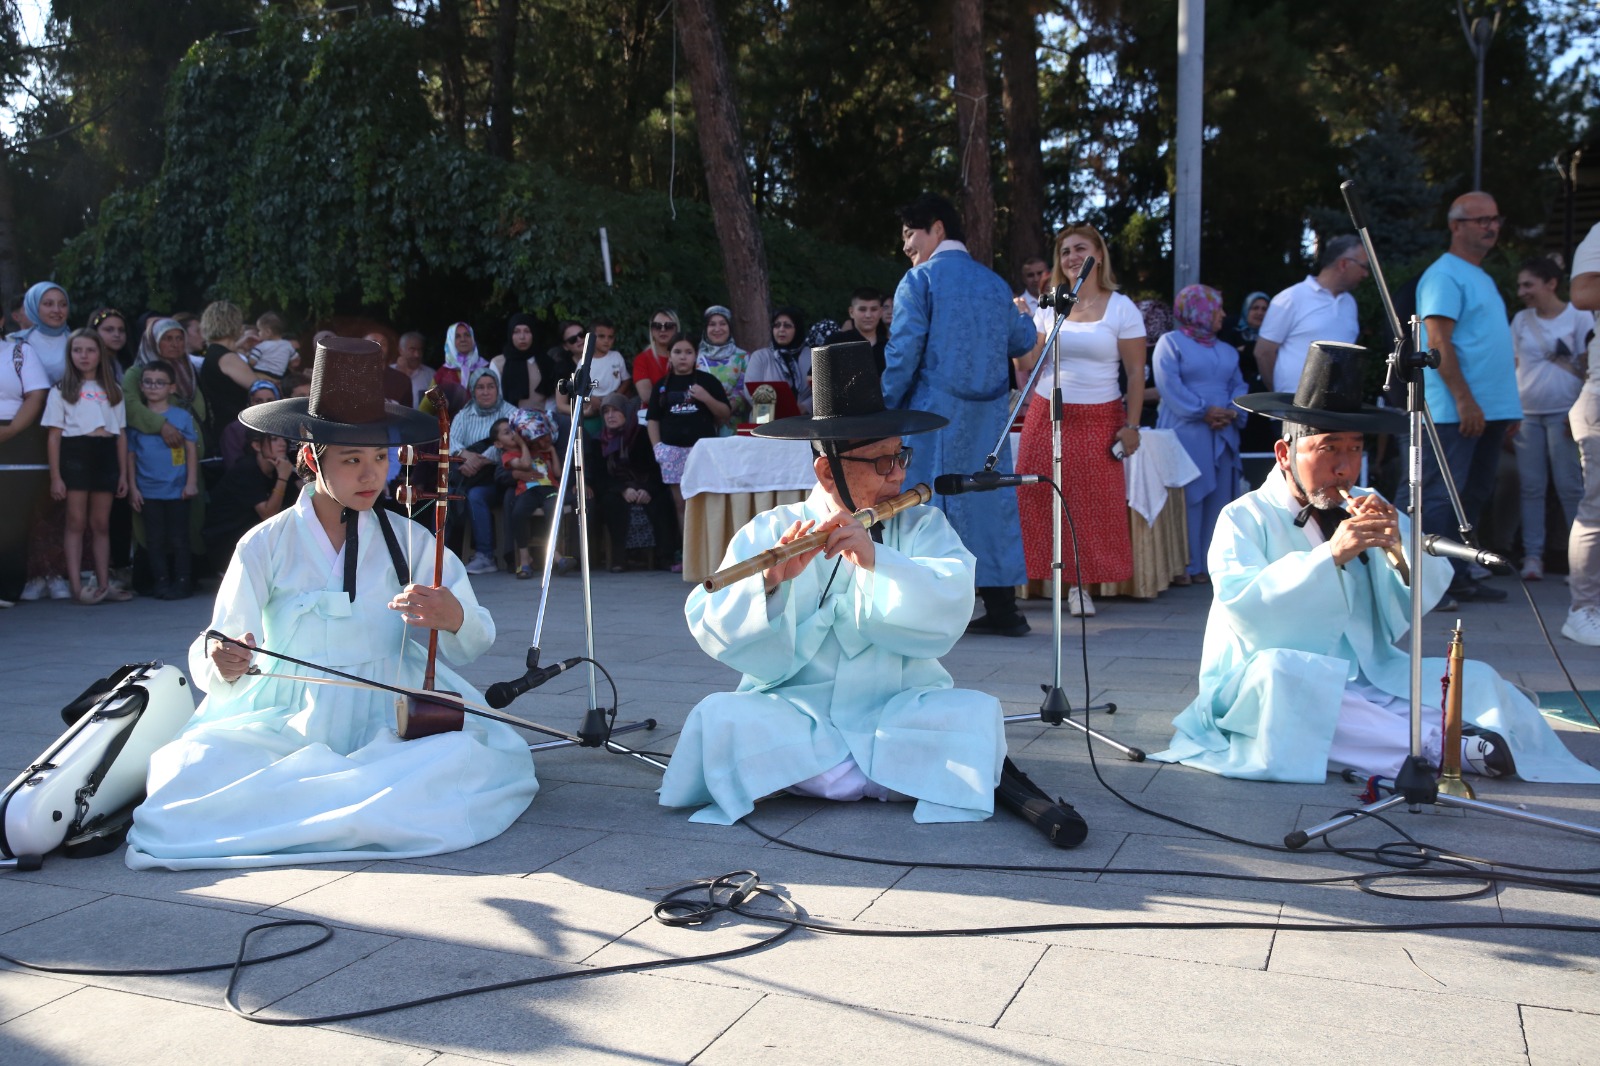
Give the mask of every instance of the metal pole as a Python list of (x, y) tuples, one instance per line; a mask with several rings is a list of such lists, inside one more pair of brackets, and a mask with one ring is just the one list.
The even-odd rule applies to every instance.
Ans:
[(1201, 189), (1203, 121), (1205, 0), (1179, 0), (1176, 154), (1176, 174), (1174, 200), (1174, 292), (1200, 281)]

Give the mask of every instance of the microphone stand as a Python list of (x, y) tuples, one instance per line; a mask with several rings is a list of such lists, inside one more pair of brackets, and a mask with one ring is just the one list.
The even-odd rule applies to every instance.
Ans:
[(1472, 528), (1463, 509), (1426, 403), (1422, 371), (1439, 365), (1439, 353), (1424, 347), (1420, 320), (1413, 314), (1410, 337), (1402, 328), (1376, 254), (1353, 179), (1341, 184), (1347, 207), (1367, 253), (1394, 338), (1385, 385), (1398, 379), (1406, 381), (1408, 428), (1408, 481), (1411, 518), (1408, 551), (1412, 569), (1410, 588), (1410, 750), (1394, 780), (1394, 794), (1304, 830), (1293, 830), (1283, 840), (1291, 850), (1361, 819), (1403, 804), (1414, 814), (1425, 804), (1481, 812), (1599, 838), (1599, 828), (1441, 791), (1435, 769), (1423, 754), (1422, 622), (1425, 611), (1421, 593), (1424, 534), (1422, 523), (1422, 456), (1424, 429), (1432, 445), (1442, 479), (1464, 539), (1470, 538)]
[(526, 678), (540, 667), (542, 629), (551, 592), (551, 581), (570, 483), (577, 482), (572, 494), (579, 536), (579, 556), (588, 665), (588, 704), (583, 723), (574, 736), (551, 730), (539, 730), (559, 739), (529, 744), (530, 752), (573, 746), (604, 747), (613, 753), (625, 755), (664, 771), (665, 763), (611, 740), (617, 735), (642, 730), (653, 730), (658, 723), (653, 719), (615, 726), (608, 731), (597, 693), (591, 576), (591, 560), (587, 521), (588, 507), (584, 462), (582, 407), (592, 390), (591, 370), (595, 344), (593, 334), (587, 334), (581, 359), (572, 377), (557, 384), (572, 400), (574, 411), (557, 491), (547, 505), (552, 509), (541, 577), (541, 587), (532, 640), (525, 657)]
[[(1052, 498), (1052, 640), (1054, 655), (1052, 683), (1040, 686), (1046, 695), (1036, 713), (1004, 716), (1005, 725), (1020, 722), (1040, 722), (1054, 726), (1067, 725), (1123, 753), (1130, 761), (1143, 762), (1147, 755), (1142, 749), (1128, 746), (1071, 718), (1071, 706), (1062, 687), (1063, 671), (1062, 573), (1064, 556), (1061, 499)], [(1049, 301), (1056, 311), (1056, 318), (1041, 354), (1011, 410), (993, 449), (985, 461), (984, 472), (993, 472), (1023, 403), (1028, 402), (1044, 365), (1044, 356), (1051, 351), (1063, 323), (1077, 301), (1078, 289), (1095, 265), (1093, 257), (1087, 257), (1077, 280), (1069, 292), (1041, 293), (1041, 307)], [(1055, 360), (1051, 405), (1052, 441), (1052, 481), (1059, 489), (1063, 476), (1062, 436), (1063, 412), (1059, 360)], [(1115, 713), (1117, 704), (1108, 702), (1102, 705), (1087, 705), (1084, 710), (1085, 722), (1093, 710)]]

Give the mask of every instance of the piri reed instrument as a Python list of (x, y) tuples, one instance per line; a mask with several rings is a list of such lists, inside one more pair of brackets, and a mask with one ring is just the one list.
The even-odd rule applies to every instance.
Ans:
[(1463, 779), (1460, 765), (1461, 759), (1462, 711), (1465, 657), (1461, 626), (1459, 618), (1452, 632), (1448, 650), (1441, 765), (1438, 787), (1441, 793), (1468, 799), (1476, 798), (1471, 785)]
[[(1383, 552), (1388, 562), (1395, 570), (1405, 584), (1409, 585), (1411, 578), (1409, 565), (1399, 546), (1384, 547)], [(1347, 504), (1347, 509), (1359, 506), (1359, 501), (1346, 490), (1341, 488), (1339, 492)]]
[[(431, 491), (418, 489), (408, 477), (397, 493), (397, 501), (409, 509), (420, 500), (434, 500), (435, 547), (433, 588), (439, 588), (444, 564), (446, 519), (449, 501), (465, 499), (449, 493), (450, 463), (461, 461), (463, 457), (449, 455), (450, 416), (448, 404), (441, 390), (433, 385), (424, 395), (432, 404), (438, 420), (439, 438), (437, 453), (418, 453), (412, 445), (399, 447), (399, 463), (411, 470), (420, 460), (436, 463), (435, 488)], [(455, 697), (455, 701), (430, 699), (414, 695), (396, 695), (397, 732), (402, 739), (408, 740), (463, 729), (464, 716), (459, 693), (439, 692), (441, 696)], [(422, 690), (435, 691), (435, 671), (438, 648), (438, 630), (430, 629)]]
[[(750, 558), (716, 572), (702, 583), (708, 592), (715, 592), (735, 582), (760, 573), (788, 559), (816, 548), (825, 543), (832, 529), (813, 531), (786, 544), (777, 545)], [(927, 503), (933, 494), (927, 484), (918, 484), (905, 492), (881, 503), (855, 511), (852, 516), (867, 528), (886, 521), (898, 513), (911, 507)]]

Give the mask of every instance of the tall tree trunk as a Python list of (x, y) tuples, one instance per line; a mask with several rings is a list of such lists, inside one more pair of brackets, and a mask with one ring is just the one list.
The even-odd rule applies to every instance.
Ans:
[(509, 162), (513, 159), (514, 139), (513, 121), (514, 63), (515, 44), (520, 20), (520, 0), (499, 0), (496, 11), (496, 25), (491, 54), (488, 147), (490, 154)]
[(752, 200), (729, 63), (712, 0), (678, 0), (682, 38), (708, 192), (728, 285), (735, 337), (748, 346), (768, 335), (769, 327), (767, 268), (762, 237)]
[(962, 216), (965, 224), (968, 250), (974, 259), (986, 266), (992, 261), (994, 246), (994, 199), (990, 172), (987, 91), (984, 62), (983, 0), (952, 0), (952, 26), (959, 158), (962, 184)]
[(438, 12), (439, 22), (439, 44), (442, 56), (441, 80), (443, 92), (443, 108), (446, 127), (451, 135), (458, 140), (464, 138), (466, 122), (466, 103), (465, 38), (460, 15), (460, 0), (440, 0)]
[(1049, 261), (1049, 240), (1044, 221), (1045, 195), (1042, 160), (1037, 52), (1038, 38), (1034, 0), (1009, 0), (1001, 54), (1004, 83), (1003, 103), (1006, 120), (1006, 156), (1009, 184), (1009, 219), (1005, 268), (1014, 287), (1019, 283), (1018, 274), (1024, 261), (1038, 255)]
[[(23, 294), (24, 289), (18, 249), (12, 176), (10, 170), (10, 152), (0, 145), (0, 301), (6, 302), (0, 308), (0, 316), (4, 313), (10, 302)], [(8, 320), (4, 324), (8, 329), (10, 324)]]

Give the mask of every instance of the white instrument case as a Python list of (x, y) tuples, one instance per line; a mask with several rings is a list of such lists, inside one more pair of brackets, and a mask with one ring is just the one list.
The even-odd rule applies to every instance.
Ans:
[(72, 724), (0, 794), (0, 868), (37, 869), (44, 856), (65, 844), (91, 855), (117, 847), (134, 807), (144, 798), (149, 761), (156, 749), (174, 738), (195, 711), (193, 691), (180, 669), (158, 663), (125, 666), (111, 677), (94, 685), (62, 712)]

